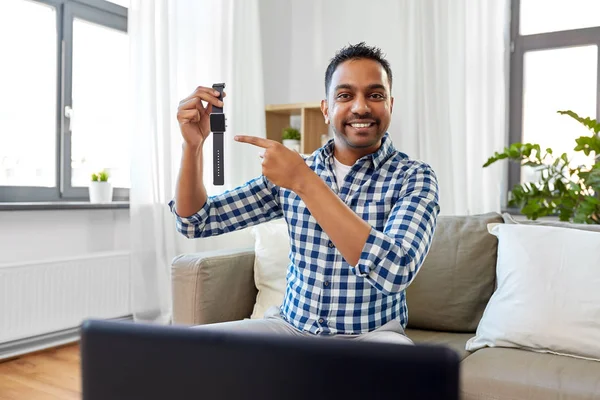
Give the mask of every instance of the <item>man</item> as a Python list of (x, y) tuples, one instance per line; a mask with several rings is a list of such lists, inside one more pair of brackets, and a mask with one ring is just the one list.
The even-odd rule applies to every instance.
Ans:
[(264, 148), (261, 176), (230, 192), (208, 198), (202, 180), (202, 146), (209, 133), (209, 115), (213, 106), (223, 106), (214, 89), (200, 87), (180, 104), (177, 116), (185, 142), (175, 198), (169, 205), (177, 217), (178, 230), (189, 237), (205, 237), (221, 234), (283, 217), (289, 226), (291, 249), (283, 306), (270, 309), (262, 320), (248, 320), (203, 326), (206, 330), (214, 327), (309, 336), (315, 335), (401, 343), (413, 343), (403, 334), (407, 321), (405, 290), (414, 278), (429, 249), (439, 212), (437, 179), (433, 170), (426, 163), (410, 160), (406, 155), (395, 150), (387, 133), (393, 108), (391, 68), (378, 49), (362, 43), (342, 48), (330, 62), (325, 75), (326, 99), (320, 102), (325, 122), (333, 126), (334, 139), (305, 159), (299, 154), (274, 141), (256, 137), (236, 136), (235, 140)]

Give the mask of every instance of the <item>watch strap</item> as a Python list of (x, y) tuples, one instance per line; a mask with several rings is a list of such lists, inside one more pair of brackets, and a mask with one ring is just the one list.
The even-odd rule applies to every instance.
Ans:
[(213, 133), (213, 185), (224, 185), (224, 143), (224, 133)]
[[(218, 186), (224, 185), (224, 132), (213, 132), (213, 185)], [(212, 86), (214, 90), (218, 90), (219, 94), (218, 100), (223, 100), (223, 92), (225, 85), (223, 82)], [(212, 105), (212, 113), (217, 114), (223, 114), (223, 107), (219, 107)]]
[[(217, 90), (219, 92), (219, 96), (218, 99), (222, 101), (223, 100), (223, 96), (224, 84), (215, 84), (214, 86), (213, 84), (213, 89)], [(222, 107), (218, 107), (213, 105), (212, 110), (213, 113), (223, 113), (223, 109)]]

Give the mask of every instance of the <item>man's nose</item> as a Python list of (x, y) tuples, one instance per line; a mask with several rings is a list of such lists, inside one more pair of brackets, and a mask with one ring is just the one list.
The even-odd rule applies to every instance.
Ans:
[(361, 115), (370, 112), (370, 109), (368, 103), (364, 97), (365, 96), (356, 96), (352, 105), (352, 109), (351, 110), (353, 113)]

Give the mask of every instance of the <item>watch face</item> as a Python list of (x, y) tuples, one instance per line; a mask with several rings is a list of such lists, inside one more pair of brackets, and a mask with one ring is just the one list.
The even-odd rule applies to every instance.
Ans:
[(223, 114), (217, 114), (211, 113), (210, 116), (210, 124), (211, 132), (225, 132), (225, 115)]

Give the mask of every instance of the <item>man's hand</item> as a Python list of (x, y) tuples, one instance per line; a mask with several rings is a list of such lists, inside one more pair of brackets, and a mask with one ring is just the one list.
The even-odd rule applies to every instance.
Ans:
[[(223, 102), (218, 99), (220, 93), (212, 88), (202, 87), (198, 87), (191, 95), (181, 101), (178, 108), (177, 117), (182, 135), (187, 145), (196, 148), (201, 146), (210, 133), (210, 129), (209, 116), (212, 111), (212, 106), (223, 107)], [(223, 91), (223, 97), (227, 96)], [(206, 107), (202, 104), (206, 101)]]
[(261, 157), (263, 158), (262, 165), (262, 172), (265, 177), (275, 185), (295, 191), (296, 187), (306, 175), (312, 171), (306, 164), (300, 154), (286, 147), (282, 144), (272, 140), (251, 136), (238, 135), (233, 138), (239, 142), (248, 143), (265, 149)]

